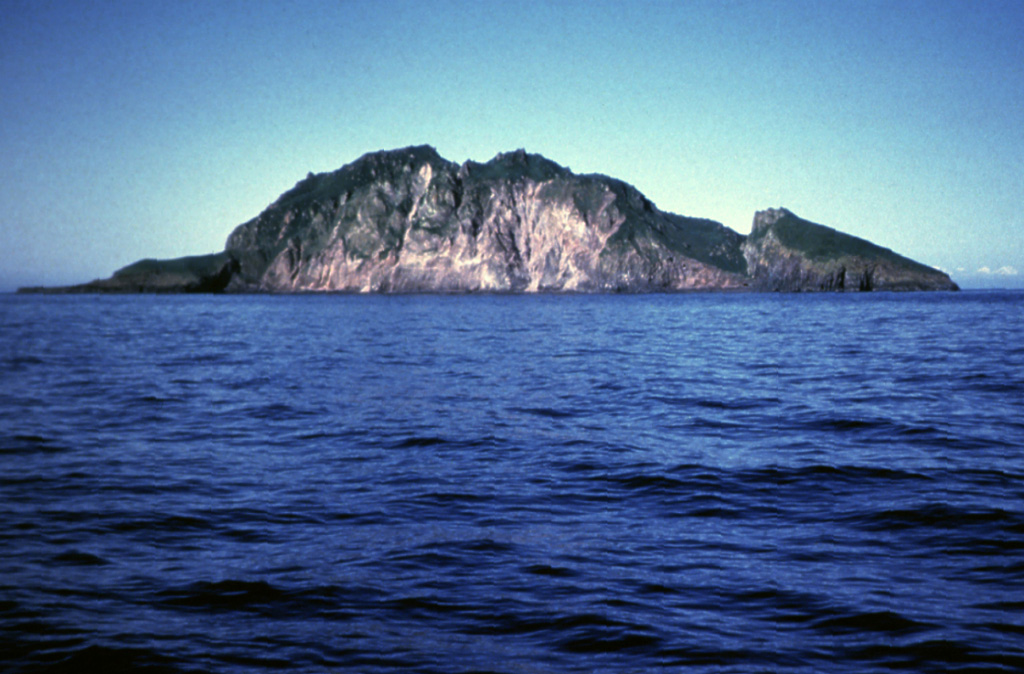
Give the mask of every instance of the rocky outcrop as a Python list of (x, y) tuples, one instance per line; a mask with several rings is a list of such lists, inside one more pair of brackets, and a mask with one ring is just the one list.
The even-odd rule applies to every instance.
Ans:
[(224, 253), (166, 261), (144, 260), (116, 272), (112, 278), (60, 290), (90, 292), (294, 292), (317, 291), (366, 292), (639, 292), (711, 289), (802, 290), (942, 289), (956, 288), (946, 275), (866, 242), (802, 220), (782, 209), (759, 212), (748, 238), (717, 222), (662, 212), (632, 186), (602, 175), (578, 175), (546, 158), (520, 150), (499, 155), (486, 164), (447, 162), (429, 145), (368, 154), (335, 172), (307, 176), (254, 219), (237, 227), (228, 237)]
[(758, 290), (789, 291), (956, 290), (957, 286), (945, 273), (901, 256), (890, 250), (824, 226), (801, 219), (789, 211), (781, 208), (762, 211), (755, 215), (752, 231), (742, 245), (753, 287)]

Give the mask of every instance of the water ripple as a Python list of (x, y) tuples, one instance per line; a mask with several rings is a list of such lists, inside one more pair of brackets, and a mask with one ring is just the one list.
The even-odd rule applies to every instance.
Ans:
[(161, 297), (0, 297), (0, 502), (0, 654), (14, 672), (155, 671), (562, 672), (680, 670), (699, 672), (1019, 671), (1024, 668), (1024, 472), (1021, 468), (1024, 397), (1024, 294), (960, 294), (939, 296), (715, 296)]

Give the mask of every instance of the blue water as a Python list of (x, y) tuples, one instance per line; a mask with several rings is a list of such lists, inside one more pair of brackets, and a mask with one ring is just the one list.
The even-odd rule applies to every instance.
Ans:
[(360, 672), (848, 672), (935, 671), (1008, 672), (1024, 670), (1024, 293), (965, 292), (952, 294), (549, 296), (0, 296), (0, 664), (3, 671)]

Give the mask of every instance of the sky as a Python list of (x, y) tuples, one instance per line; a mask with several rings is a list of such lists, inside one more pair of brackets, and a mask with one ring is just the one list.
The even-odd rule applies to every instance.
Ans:
[(500, 152), (526, 148), (581, 173), (602, 173), (630, 182), (664, 211), (715, 219), (745, 235), (757, 210), (778, 206), (947, 271), (963, 288), (1024, 286), (1024, 0), (789, 0), (500, 2), (496, 1), (176, 1), (0, 0), (0, 276), (0, 292), (24, 285), (59, 285), (99, 279), (143, 257), (168, 258), (221, 251), (232, 228), (254, 217), (308, 173), (335, 170), (368, 152), (430, 143), (449, 161), (487, 161)]

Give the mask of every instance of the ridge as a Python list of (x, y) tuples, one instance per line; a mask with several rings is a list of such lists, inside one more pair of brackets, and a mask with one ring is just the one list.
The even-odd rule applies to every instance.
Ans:
[(65, 288), (21, 290), (39, 292), (654, 292), (700, 290), (813, 291), (831, 290), (956, 290), (948, 275), (859, 238), (802, 219), (781, 206), (756, 212), (750, 236), (744, 236), (716, 221), (663, 212), (631, 184), (600, 174), (577, 175), (563, 165), (523, 149), (500, 153), (484, 164), (468, 160), (460, 165), (445, 159), (429, 144), (367, 153), (334, 171), (308, 174), (252, 219), (233, 228), (222, 252), (173, 260), (144, 260), (117, 271), (111, 278)]

